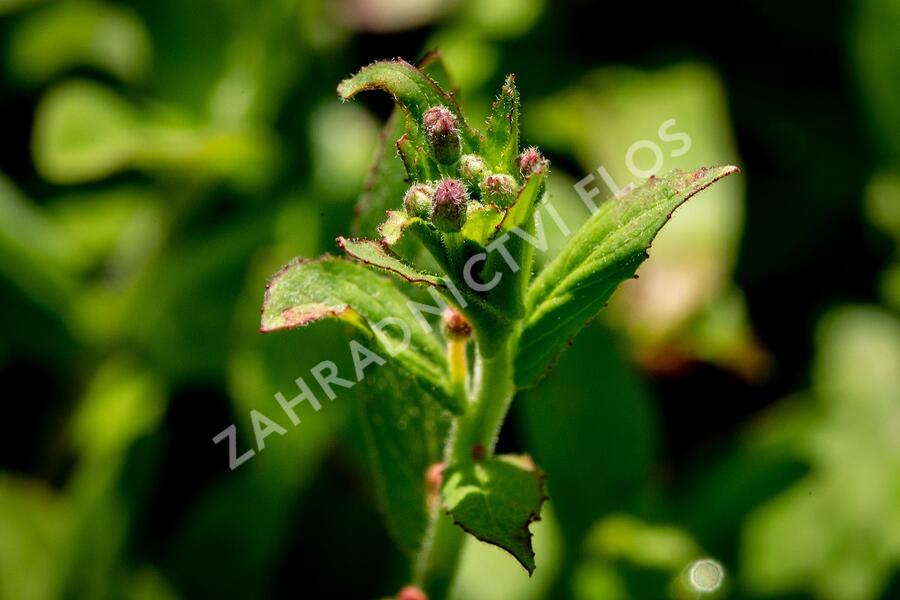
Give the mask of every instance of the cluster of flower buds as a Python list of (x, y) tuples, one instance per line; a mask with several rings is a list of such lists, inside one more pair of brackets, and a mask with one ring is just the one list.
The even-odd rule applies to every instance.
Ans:
[[(519, 179), (508, 173), (491, 172), (483, 158), (475, 154), (461, 155), (461, 140), (458, 121), (453, 112), (444, 106), (434, 106), (425, 111), (423, 118), (423, 127), (430, 147), (437, 162), (456, 171), (457, 177), (446, 177), (437, 182), (415, 183), (407, 190), (403, 200), (404, 209), (409, 216), (430, 220), (437, 229), (446, 233), (459, 232), (465, 224), (468, 212), (482, 206), (477, 197), (485, 203), (507, 206), (514, 202), (519, 190)], [(517, 158), (521, 179), (526, 178), (548, 163), (535, 147), (529, 147)]]

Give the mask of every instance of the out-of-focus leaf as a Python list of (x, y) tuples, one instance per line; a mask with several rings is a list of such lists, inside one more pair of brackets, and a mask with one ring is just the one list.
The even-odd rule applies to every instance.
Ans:
[(65, 491), (72, 505), (71, 520), (62, 546), (60, 594), (67, 597), (113, 598), (122, 596), (118, 589), (126, 544), (144, 500), (152, 485), (158, 448), (152, 437), (162, 418), (166, 405), (165, 388), (156, 376), (128, 356), (114, 356), (99, 368), (87, 389), (73, 424), (73, 445), (79, 452), (79, 459)]
[(417, 383), (394, 368), (386, 367), (374, 372), (366, 381), (366, 388), (359, 396), (360, 416), (367, 444), (372, 476), (386, 522), (395, 540), (402, 549), (411, 554), (418, 550), (426, 532), (431, 504), (439, 501), (437, 489), (429, 489), (426, 476), (429, 466), (441, 461), (444, 442), (449, 424), (448, 416), (436, 402), (420, 400), (426, 394)]
[(335, 318), (345, 321), (377, 344), (382, 353), (382, 358), (394, 354), (394, 361), (451, 410), (459, 410), (447, 385), (446, 362), (442, 348), (435, 336), (423, 328), (408, 305), (408, 299), (389, 281), (362, 265), (331, 257), (325, 257), (318, 260), (302, 260), (291, 263), (274, 276), (269, 284), (263, 306), (261, 330), (265, 332), (296, 328), (322, 319)]
[(132, 168), (154, 171), (166, 170), (201, 179), (205, 177), (219, 178), (252, 188), (266, 181), (275, 163), (273, 140), (262, 131), (238, 127), (215, 127), (192, 123), (172, 109), (140, 109), (112, 90), (93, 82), (76, 80), (63, 83), (50, 91), (37, 108), (33, 137), (32, 151), (38, 171), (51, 182), (69, 184), (98, 180), (125, 169)]
[(775, 594), (806, 590), (825, 600), (865, 600), (879, 598), (900, 561), (900, 505), (897, 501), (897, 491), (900, 487), (900, 451), (896, 442), (900, 411), (896, 393), (900, 386), (900, 323), (895, 316), (871, 307), (846, 307), (829, 314), (819, 328), (812, 391), (816, 404), (806, 434), (796, 440), (796, 453), (811, 464), (811, 473), (752, 514), (745, 525), (742, 548), (743, 584), (754, 594)]
[(648, 480), (657, 444), (653, 411), (647, 394), (618, 351), (611, 334), (596, 326), (587, 328), (555, 368), (535, 389), (526, 391), (516, 402), (526, 445), (547, 474), (547, 485), (570, 551), (577, 551), (589, 526), (608, 512), (626, 510), (633, 506), (636, 496)]
[(59, 227), (41, 210), (24, 197), (4, 175), (0, 174), (0, 272), (24, 291), (36, 302), (62, 312), (69, 297), (77, 288), (76, 276), (86, 265), (85, 254), (76, 240), (64, 229)]
[(591, 530), (585, 543), (587, 552), (607, 558), (622, 560), (644, 567), (663, 570), (676, 571), (701, 555), (701, 549), (688, 533), (681, 529), (670, 525), (646, 523), (626, 514), (615, 514), (607, 517), (597, 523)]
[(900, 5), (890, 0), (863, 0), (854, 4), (850, 30), (851, 49), (859, 83), (867, 101), (861, 105), (869, 114), (873, 133), (881, 143), (885, 153), (896, 165), (900, 163), (900, 82), (897, 77), (900, 67), (900, 43), (894, 33), (900, 26)]
[(541, 376), (556, 357), (560, 350), (606, 302), (619, 284), (634, 275), (637, 268), (648, 256), (647, 251), (655, 236), (671, 216), (673, 211), (689, 198), (718, 180), (737, 171), (736, 167), (727, 166), (701, 169), (693, 172), (675, 171), (661, 178), (655, 178), (619, 197), (608, 200), (572, 238), (562, 252), (548, 264), (535, 280), (528, 292), (526, 320), (521, 334), (515, 363), (517, 385), (528, 386)]
[(483, 2), (476, 0), (467, 0), (461, 10), (466, 28), (475, 30), (487, 37), (497, 39), (507, 39), (522, 35), (530, 29), (539, 18), (545, 7), (545, 0), (496, 0), (492, 2)]
[(20, 79), (33, 83), (41, 83), (73, 67), (87, 65), (103, 70), (125, 81), (140, 80), (146, 72), (151, 58), (151, 44), (148, 33), (136, 15), (125, 6), (89, 1), (52, 3), (29, 15), (13, 30), (10, 41), (9, 58), (11, 68)]
[(584, 543), (585, 560), (575, 570), (576, 597), (580, 600), (600, 600), (626, 598), (671, 598), (675, 600), (691, 600), (701, 596), (716, 599), (726, 597), (727, 585), (724, 568), (717, 562), (703, 555), (702, 549), (689, 532), (678, 526), (646, 522), (627, 514), (620, 513), (610, 515), (595, 524)]
[(383, 33), (402, 31), (424, 26), (445, 12), (451, 3), (447, 0), (341, 0), (341, 6), (340, 15), (345, 24), (351, 28), (361, 31)]
[(867, 215), (873, 223), (893, 238), (900, 248), (900, 175), (893, 173), (884, 172), (876, 175), (868, 184), (865, 197)]
[(162, 236), (163, 214), (160, 206), (161, 200), (152, 189), (124, 186), (100, 191), (70, 193), (55, 199), (47, 208), (48, 217), (79, 246), (79, 254), (84, 255), (86, 264), (93, 267), (102, 264), (106, 275), (111, 279), (121, 279), (131, 276)]
[[(362, 175), (366, 173), (378, 136), (378, 128), (373, 118), (360, 105), (341, 106), (330, 98), (327, 104), (316, 109), (310, 117), (310, 131), (312, 150), (313, 181), (325, 199), (344, 201), (354, 199), (358, 193)], [(403, 192), (391, 199), (393, 204), (399, 206)], [(404, 183), (402, 174), (399, 183)]]
[(4, 474), (0, 478), (0, 583), (0, 600), (49, 600), (53, 598), (59, 576), (59, 561), (62, 548), (60, 543), (63, 538), (66, 526), (67, 503), (42, 486)]
[(535, 570), (535, 559), (529, 527), (533, 521), (539, 520), (541, 505), (546, 498), (543, 487), (543, 474), (537, 470), (527, 457), (497, 456), (465, 464), (448, 466), (444, 471), (444, 483), (442, 489), (442, 501), (456, 524), (478, 539), (500, 547), (512, 554), (530, 574)]
[(126, 447), (140, 437), (152, 431), (162, 418), (166, 406), (164, 391), (158, 379), (151, 374), (140, 370), (131, 360), (117, 359), (106, 364), (99, 370), (84, 397), (72, 425), (72, 442), (79, 452), (88, 456), (113, 455), (122, 453)]
[(36, 111), (33, 150), (36, 165), (44, 176), (56, 182), (69, 183), (99, 179), (120, 170), (134, 161), (144, 140), (140, 128), (140, 118), (135, 109), (115, 93), (94, 83), (75, 81), (59, 86), (46, 96)]
[[(234, 306), (240, 296), (252, 253), (263, 245), (271, 230), (271, 219), (265, 212), (255, 210), (246, 212), (206, 233), (196, 232), (191, 239), (172, 244), (127, 290), (121, 304), (93, 305), (85, 309), (92, 320), (107, 319), (115, 322), (118, 332), (136, 342), (159, 369), (173, 379), (210, 379), (223, 376), (226, 365)], [(174, 319), (173, 315), (184, 315), (189, 321)]]

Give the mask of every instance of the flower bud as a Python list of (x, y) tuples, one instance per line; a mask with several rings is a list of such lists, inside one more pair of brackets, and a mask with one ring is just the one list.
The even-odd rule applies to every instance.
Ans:
[(406, 586), (397, 594), (397, 600), (428, 600), (427, 595), (419, 588), (415, 586)]
[(462, 156), (460, 160), (459, 171), (461, 178), (468, 184), (476, 188), (486, 173), (487, 169), (485, 161), (480, 156), (472, 154), (467, 154)]
[(526, 177), (537, 171), (541, 167), (547, 167), (549, 163), (533, 145), (521, 153), (517, 160), (522, 175)]
[(482, 196), (486, 201), (494, 203), (501, 206), (507, 206), (515, 199), (518, 189), (518, 185), (514, 178), (507, 174), (493, 174), (485, 177), (482, 182), (481, 187)]
[(442, 314), (443, 332), (446, 339), (453, 341), (463, 341), (467, 339), (471, 336), (472, 330), (471, 326), (467, 319), (457, 310), (449, 306)]
[(466, 219), (468, 195), (464, 185), (457, 179), (443, 179), (437, 185), (434, 193), (431, 211), (431, 221), (438, 230), (448, 233), (460, 231)]
[(436, 160), (443, 164), (451, 164), (460, 158), (461, 144), (457, 119), (450, 110), (443, 106), (435, 106), (430, 108), (424, 113), (423, 122), (427, 138), (433, 150)]
[(408, 216), (413, 217), (428, 218), (433, 202), (434, 189), (430, 185), (419, 183), (410, 187), (405, 194), (403, 200), (403, 206)]

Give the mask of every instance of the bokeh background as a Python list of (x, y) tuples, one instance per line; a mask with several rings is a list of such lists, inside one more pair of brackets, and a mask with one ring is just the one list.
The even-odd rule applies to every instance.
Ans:
[[(480, 121), (507, 72), (515, 72), (523, 100), (524, 140), (541, 146), (554, 165), (550, 194), (573, 224), (588, 216), (571, 185), (603, 164), (621, 186), (631, 180), (624, 153), (636, 139), (655, 140), (666, 153), (664, 169), (734, 162), (744, 171), (691, 201), (664, 230), (638, 280), (627, 282), (542, 385), (518, 397), (499, 444), (504, 451), (529, 451), (547, 473), (551, 500), (535, 529), (538, 570), (530, 580), (509, 555), (477, 542), (466, 547), (456, 598), (467, 600), (666, 598), (687, 563), (707, 555), (725, 566), (725, 597), (865, 600), (900, 597), (900, 5), (898, 0), (664, 3), (525, 0), (132, 0), (127, 2), (0, 0), (0, 396), (0, 599), (376, 598), (393, 594), (407, 581), (407, 563), (381, 519), (357, 409), (367, 389), (346, 393), (234, 472), (212, 437), (235, 421), (242, 447), (249, 445), (248, 410), (278, 413), (273, 396), (324, 357), (346, 355), (342, 327), (324, 324), (296, 333), (258, 336), (258, 307), (267, 276), (290, 258), (336, 251), (334, 237), (353, 231), (353, 212), (391, 102), (379, 94), (341, 105), (334, 92), (337, 82), (371, 60), (400, 56), (413, 60), (438, 47), (466, 111)], [(689, 152), (673, 158), (656, 128), (670, 118), (693, 140)]]

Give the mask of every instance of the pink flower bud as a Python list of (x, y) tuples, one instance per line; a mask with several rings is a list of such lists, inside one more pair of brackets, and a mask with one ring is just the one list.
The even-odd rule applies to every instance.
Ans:
[(423, 118), (423, 123), (427, 138), (432, 147), (436, 160), (443, 164), (451, 164), (460, 158), (461, 144), (457, 119), (450, 110), (443, 106), (434, 106), (425, 111)]
[(434, 189), (430, 185), (419, 183), (410, 187), (405, 194), (403, 200), (404, 209), (410, 217), (428, 218), (433, 202)]
[(518, 185), (514, 178), (507, 174), (492, 174), (483, 179), (481, 186), (482, 197), (487, 201), (503, 206), (510, 204), (515, 199), (518, 189)]
[(468, 196), (465, 186), (457, 179), (443, 179), (437, 185), (434, 193), (431, 214), (431, 220), (435, 227), (444, 232), (459, 232), (466, 219), (466, 207)]
[(415, 586), (406, 586), (397, 594), (397, 600), (428, 600), (427, 595), (419, 588)]
[(523, 176), (529, 176), (540, 168), (549, 166), (549, 162), (541, 154), (536, 147), (532, 146), (522, 152), (518, 158), (518, 165)]

